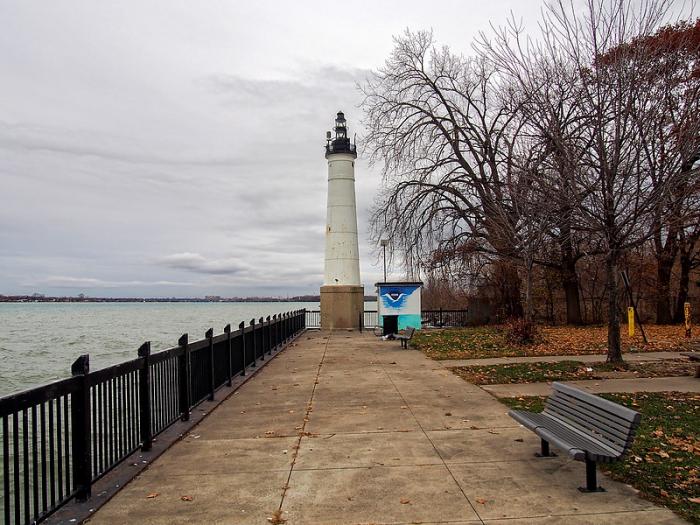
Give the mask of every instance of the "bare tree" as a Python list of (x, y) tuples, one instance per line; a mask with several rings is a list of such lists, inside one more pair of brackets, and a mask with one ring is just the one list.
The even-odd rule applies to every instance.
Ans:
[(584, 16), (576, 16), (572, 5), (560, 1), (547, 7), (542, 27), (545, 33), (558, 44), (565, 57), (574, 64), (581, 78), (580, 91), (582, 111), (586, 118), (586, 132), (590, 146), (583, 157), (583, 168), (576, 171), (577, 182), (586, 194), (580, 206), (583, 227), (598, 235), (603, 243), (605, 254), (608, 326), (608, 361), (621, 361), (618, 276), (620, 259), (625, 251), (646, 241), (653, 232), (650, 216), (678, 182), (676, 171), (655, 184), (649, 166), (649, 161), (639, 140), (639, 135), (649, 135), (654, 124), (644, 117), (645, 110), (652, 107), (657, 94), (649, 90), (640, 63), (644, 61), (643, 50), (630, 48), (629, 53), (608, 53), (634, 40), (650, 36), (666, 21), (670, 2), (662, 0), (633, 2), (629, 0), (588, 0)]
[(555, 220), (548, 234), (558, 247), (558, 251), (540, 254), (538, 263), (559, 271), (566, 301), (567, 323), (579, 325), (582, 321), (576, 263), (583, 255), (597, 252), (590, 245), (590, 235), (577, 229), (577, 214), (582, 198), (582, 191), (576, 184), (575, 172), (581, 168), (583, 155), (589, 146), (585, 130), (587, 119), (582, 110), (579, 72), (568, 56), (560, 54), (558, 43), (550, 32), (545, 32), (539, 40), (526, 38), (521, 27), (512, 18), (508, 24), (495, 30), (493, 34), (482, 33), (476, 44), (476, 49), (495, 63), (499, 69), (511, 79), (522, 100), (520, 107), (524, 124), (521, 136), (529, 137), (529, 147), (539, 153), (531, 157), (540, 159), (539, 171), (548, 177), (549, 186), (546, 201), (555, 207)]
[[(674, 98), (687, 67), (678, 67), (675, 52), (682, 47), (676, 42), (675, 48), (663, 47), (657, 53), (650, 53), (650, 42), (667, 17), (672, 1), (589, 0), (582, 14), (577, 13), (573, 3), (560, 0), (546, 5), (540, 27), (543, 33), (538, 41), (526, 40), (515, 23), (497, 31), (492, 38), (482, 36), (478, 46), (481, 53), (491, 57), (501, 71), (514, 81), (526, 102), (519, 107), (527, 123), (523, 133), (539, 137), (544, 161), (558, 176), (552, 187), (561, 198), (561, 219), (551, 233), (560, 240), (562, 260), (572, 260), (573, 232), (590, 233), (594, 254), (599, 250), (605, 255), (608, 329), (608, 360), (620, 361), (618, 266), (622, 255), (661, 231), (653, 217), (672, 202), (682, 202), (693, 185), (682, 165), (688, 149), (678, 130), (690, 127), (687, 121), (675, 122), (666, 114), (673, 108), (677, 117), (680, 98), (690, 107), (688, 89)], [(683, 139), (696, 137), (692, 124), (693, 133), (683, 132)], [(680, 226), (676, 224), (670, 236), (675, 238)], [(678, 220), (677, 205), (672, 216)], [(669, 54), (664, 63), (659, 57)]]
[[(427, 257), (437, 249), (447, 253), (460, 253), (470, 249), (507, 258), (515, 257), (513, 231), (518, 218), (507, 191), (507, 182), (514, 176), (510, 151), (518, 134), (517, 108), (508, 93), (500, 90), (498, 76), (489, 61), (455, 55), (446, 48), (435, 48), (431, 32), (406, 33), (395, 39), (395, 49), (383, 68), (376, 72), (363, 88), (368, 133), (366, 140), (374, 161), (383, 162), (386, 190), (372, 216), (376, 231), (402, 240), (405, 250), (415, 250)], [(522, 315), (518, 274), (514, 267), (509, 276), (507, 314)]]

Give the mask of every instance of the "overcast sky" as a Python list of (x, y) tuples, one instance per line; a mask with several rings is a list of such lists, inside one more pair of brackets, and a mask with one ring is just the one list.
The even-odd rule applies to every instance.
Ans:
[[(86, 294), (96, 296), (292, 295), (317, 292), (322, 282), (326, 186), (325, 133), (339, 108), (345, 111), (351, 132), (362, 134), (357, 84), (382, 64), (392, 50), (392, 36), (407, 29), (433, 29), (437, 40), (467, 54), (473, 37), (492, 23), (503, 24), (511, 10), (531, 26), (539, 11), (541, 0), (316, 2), (254, 1), (68, 1), (0, 0), (0, 293)], [(362, 278), (369, 293), (383, 271), (367, 235), (367, 214), (380, 180), (379, 172), (370, 170), (361, 149), (356, 168)]]

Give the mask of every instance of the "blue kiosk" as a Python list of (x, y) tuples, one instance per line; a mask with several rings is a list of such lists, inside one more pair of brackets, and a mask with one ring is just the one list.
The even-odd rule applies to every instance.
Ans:
[(421, 290), (423, 283), (419, 281), (412, 282), (376, 282), (378, 297), (377, 301), (378, 309), (378, 323), (384, 335), (393, 334), (410, 327), (420, 330), (421, 326)]

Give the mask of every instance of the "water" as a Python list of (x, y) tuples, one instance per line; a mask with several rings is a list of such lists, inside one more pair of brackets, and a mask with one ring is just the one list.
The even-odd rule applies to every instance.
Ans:
[[(317, 310), (320, 303), (273, 302), (269, 303), (0, 303), (0, 396), (69, 376), (71, 363), (81, 354), (90, 353), (90, 367), (94, 370), (136, 357), (137, 348), (145, 341), (150, 341), (153, 352), (175, 346), (182, 333), (188, 333), (191, 341), (203, 338), (206, 330), (213, 326), (215, 334), (220, 334), (228, 322), (236, 329), (241, 320), (248, 324), (251, 319), (298, 309)], [(376, 309), (376, 303), (372, 303), (367, 309)]]

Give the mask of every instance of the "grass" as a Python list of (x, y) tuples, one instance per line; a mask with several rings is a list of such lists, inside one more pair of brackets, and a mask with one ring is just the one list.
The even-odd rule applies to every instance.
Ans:
[[(605, 354), (607, 346), (607, 327), (598, 326), (572, 327), (573, 326), (540, 327), (539, 340), (533, 344), (520, 346), (508, 342), (506, 330), (503, 326), (488, 326), (431, 330), (423, 330), (416, 333), (412, 343), (429, 357), (439, 360), (526, 356)], [(644, 343), (639, 332), (631, 339), (627, 333), (626, 326), (621, 327), (623, 352), (676, 351), (684, 351), (700, 342), (700, 338), (696, 335), (690, 339), (684, 338), (684, 328), (679, 325), (650, 325), (645, 328), (650, 342)]]
[(571, 360), (554, 363), (541, 362), (529, 363), (516, 363), (497, 365), (455, 367), (451, 368), (454, 373), (473, 384), (482, 385), (526, 383), (591, 379), (600, 379), (606, 376), (613, 377), (617, 374), (621, 377), (660, 377), (692, 375), (696, 365), (686, 360), (670, 360), (647, 362), (626, 363), (619, 365), (603, 362), (587, 363)]
[[(640, 491), (640, 496), (668, 507), (692, 523), (700, 524), (700, 393), (661, 392), (657, 393), (605, 394), (601, 396), (640, 412), (642, 416), (640, 427), (632, 447), (623, 460), (616, 463), (599, 465), (600, 469), (614, 479), (630, 484)], [(503, 398), (499, 400), (511, 408), (541, 412), (544, 406), (544, 397), (522, 397), (518, 398)]]

